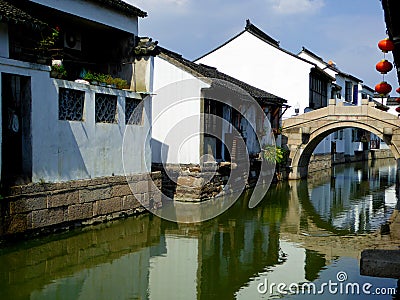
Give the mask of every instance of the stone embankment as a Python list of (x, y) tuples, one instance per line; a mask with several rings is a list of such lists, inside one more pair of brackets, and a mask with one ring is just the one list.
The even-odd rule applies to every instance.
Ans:
[(0, 236), (4, 236), (63, 227), (68, 227), (72, 225), (86, 225), (141, 213), (145, 210), (142, 205), (161, 205), (161, 194), (155, 190), (161, 188), (161, 172), (154, 172), (150, 174), (133, 175), (128, 178), (124, 176), (118, 176), (54, 183), (38, 183), (13, 187), (8, 190), (6, 195), (0, 202), (1, 209)]

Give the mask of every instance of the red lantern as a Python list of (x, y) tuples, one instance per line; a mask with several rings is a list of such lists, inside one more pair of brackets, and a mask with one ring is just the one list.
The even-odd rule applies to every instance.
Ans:
[(400, 107), (398, 107), (394, 110), (396, 110), (396, 112), (400, 113)]
[(380, 41), (379, 40), (378, 46), (382, 51), (386, 53), (394, 50), (394, 43), (389, 39), (387, 38)]
[(400, 104), (400, 98), (396, 98), (396, 100), (395, 101)]
[(391, 92), (392, 88), (391, 85), (384, 81), (375, 86), (375, 91), (380, 94), (383, 95), (385, 95)]
[(393, 64), (386, 60), (381, 60), (380, 62), (376, 64), (376, 70), (383, 74), (385, 74), (389, 72), (393, 69)]
[(396, 89), (396, 92), (400, 94), (400, 87)]

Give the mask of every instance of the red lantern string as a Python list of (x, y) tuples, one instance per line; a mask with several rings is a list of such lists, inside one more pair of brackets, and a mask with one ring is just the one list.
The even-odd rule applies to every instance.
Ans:
[[(376, 85), (375, 87), (375, 91), (380, 94), (382, 100), (382, 106), (383, 104), (383, 98), (388, 96), (392, 89), (391, 85), (386, 82), (385, 79), (385, 75), (393, 69), (393, 64), (386, 60), (386, 53), (394, 50), (394, 43), (388, 38), (379, 41), (378, 45), (379, 49), (383, 52), (383, 60), (382, 60), (376, 64), (376, 70), (382, 74), (382, 82)], [(396, 111), (400, 113), (400, 106), (396, 108)], [(399, 87), (396, 91), (400, 92), (400, 88)]]

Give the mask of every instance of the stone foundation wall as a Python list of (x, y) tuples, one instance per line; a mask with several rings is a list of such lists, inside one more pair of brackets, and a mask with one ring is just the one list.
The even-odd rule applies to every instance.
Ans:
[[(57, 228), (65, 226), (80, 224), (87, 225), (140, 213), (145, 210), (133, 194), (127, 182), (127, 178), (122, 176), (109, 177), (65, 182), (61, 183), (38, 183), (21, 186), (13, 187), (6, 191), (6, 196), (0, 200), (1, 215), (0, 230), (0, 235), (4, 236), (40, 230), (53, 227)], [(161, 205), (161, 196), (152, 189), (149, 183), (151, 179), (160, 190), (162, 179), (160, 172), (154, 172), (150, 174), (133, 175), (128, 178), (135, 193), (140, 195), (141, 199), (146, 204), (151, 202), (155, 205)]]
[(229, 175), (225, 175), (215, 171), (215, 169), (200, 168), (200, 165), (180, 165), (172, 164), (165, 167), (161, 164), (153, 164), (152, 169), (154, 171), (158, 171), (162, 173), (162, 191), (168, 197), (177, 201), (194, 202), (200, 201), (212, 198), (219, 194), (224, 187), (224, 184), (229, 180)]
[(311, 156), (308, 169), (310, 173), (324, 169), (330, 168), (332, 165), (332, 161), (331, 154), (321, 154), (313, 155), (315, 154), (311, 155)]
[(381, 159), (394, 158), (394, 157), (390, 149), (382, 149), (380, 150), (370, 150), (367, 152), (358, 152), (353, 156), (346, 155), (346, 156), (342, 153), (338, 153), (334, 155), (334, 159), (333, 163), (331, 154), (322, 154), (312, 155), (310, 159), (309, 168), (309, 173), (319, 171), (324, 169), (331, 168), (332, 164), (339, 164), (355, 162), (370, 160), (377, 159)]
[(379, 150), (370, 150), (368, 156), (369, 160), (376, 159), (381, 159), (394, 158), (393, 154), (390, 149), (381, 149)]
[[(160, 171), (162, 174), (162, 192), (169, 197), (177, 201), (190, 202), (198, 202), (213, 198), (227, 192), (231, 192), (231, 188), (226, 188), (230, 173), (230, 168), (236, 164), (225, 163), (221, 163), (218, 165), (206, 165), (201, 167), (198, 165), (179, 165), (173, 164), (164, 166), (161, 164), (152, 164), (152, 171)], [(246, 187), (250, 187), (254, 183), (257, 176), (257, 165), (252, 162), (250, 169), (250, 176), (245, 172), (237, 179), (246, 181)]]

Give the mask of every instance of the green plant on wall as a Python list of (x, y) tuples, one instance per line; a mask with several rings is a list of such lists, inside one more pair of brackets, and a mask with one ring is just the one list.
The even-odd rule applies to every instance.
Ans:
[(93, 73), (89, 71), (88, 71), (86, 72), (85, 72), (82, 79), (89, 81), (91, 83), (95, 83), (93, 82), (99, 83), (103, 83), (114, 86), (119, 89), (128, 89), (129, 87), (127, 81), (121, 78), (113, 78), (111, 75), (107, 74), (97, 73)]
[(288, 156), (288, 151), (279, 146), (269, 145), (267, 145), (263, 147), (262, 151), (263, 157), (267, 162), (281, 164), (285, 164), (287, 160)]

